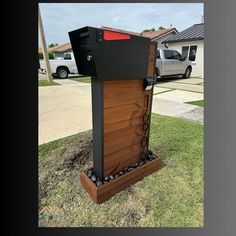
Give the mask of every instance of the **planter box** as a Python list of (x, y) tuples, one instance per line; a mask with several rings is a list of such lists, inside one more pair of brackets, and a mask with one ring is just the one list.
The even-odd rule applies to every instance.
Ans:
[(149, 175), (163, 167), (163, 162), (161, 157), (158, 157), (153, 160), (146, 163), (141, 166), (139, 166), (131, 171), (126, 173), (118, 178), (113, 180), (98, 187), (91, 181), (89, 177), (85, 174), (87, 170), (80, 172), (80, 180), (83, 187), (89, 195), (94, 202), (98, 204), (102, 203), (107, 200), (114, 196), (115, 194), (143, 179), (144, 177)]

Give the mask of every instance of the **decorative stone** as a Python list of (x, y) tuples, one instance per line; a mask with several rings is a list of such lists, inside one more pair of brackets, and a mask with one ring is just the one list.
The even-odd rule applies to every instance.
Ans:
[(98, 179), (96, 182), (96, 186), (98, 187), (102, 185), (103, 184), (101, 180)]
[(124, 171), (120, 171), (119, 174), (122, 175), (126, 173)]
[(109, 176), (105, 176), (104, 179), (105, 182), (109, 182), (110, 178)]
[(126, 167), (122, 170), (125, 172), (129, 171), (128, 170), (128, 167)]
[(90, 178), (93, 174), (94, 172), (91, 168), (87, 173), (87, 176)]
[(127, 171), (129, 172), (133, 170), (132, 166), (131, 168), (130, 166)]
[(132, 163), (130, 166), (130, 167), (135, 168), (140, 164), (137, 162), (136, 163)]
[(117, 172), (117, 174), (115, 174), (114, 178), (115, 176), (115, 179), (119, 177), (120, 176)]
[(94, 182), (98, 181), (97, 180), (97, 178), (94, 174), (91, 176), (91, 180)]
[(139, 166), (143, 165), (144, 163), (144, 161), (141, 161), (139, 164)]
[(114, 175), (111, 175), (109, 176), (110, 180), (114, 180)]

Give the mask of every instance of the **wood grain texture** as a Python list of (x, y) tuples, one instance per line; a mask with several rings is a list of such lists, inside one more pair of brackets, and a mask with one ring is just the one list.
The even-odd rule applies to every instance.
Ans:
[[(141, 144), (142, 137), (144, 136), (143, 123), (143, 117), (146, 110), (149, 115), (151, 112), (151, 102), (152, 90), (148, 91), (144, 91), (144, 81), (139, 79), (135, 80), (112, 80), (104, 81), (104, 87), (103, 91), (104, 95), (104, 175), (113, 174), (118, 171), (121, 170), (128, 165), (132, 163), (140, 160), (140, 156), (142, 149)], [(155, 45), (150, 45), (149, 61), (148, 68), (148, 76), (153, 76), (155, 72)]]
[(130, 172), (129, 172), (118, 178), (99, 187), (96, 186), (88, 177), (85, 173), (87, 172), (80, 172), (80, 180), (82, 185), (89, 195), (94, 202), (99, 204), (102, 203), (107, 200), (113, 196), (117, 193), (131, 185), (134, 184), (142, 179), (146, 176), (162, 168), (163, 164), (162, 158), (161, 157), (157, 157), (157, 158), (143, 165), (138, 167)]

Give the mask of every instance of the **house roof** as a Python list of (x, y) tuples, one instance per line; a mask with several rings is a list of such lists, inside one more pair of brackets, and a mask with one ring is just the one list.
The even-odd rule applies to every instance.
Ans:
[(169, 33), (173, 32), (178, 33), (178, 31), (174, 28), (170, 28), (166, 29), (161, 29), (156, 31), (144, 32), (140, 34), (144, 37), (147, 37), (151, 39), (152, 40), (157, 39)]
[(185, 41), (189, 41), (200, 40), (204, 39), (204, 24), (202, 23), (200, 24), (195, 24), (192, 26), (179, 33), (175, 35), (174, 35), (163, 42), (161, 43), (169, 43)]
[[(63, 44), (52, 47), (47, 49), (49, 53), (50, 52), (64, 52), (68, 51), (72, 49), (71, 44), (70, 42)], [(42, 48), (40, 46), (38, 49), (38, 52), (42, 52)]]

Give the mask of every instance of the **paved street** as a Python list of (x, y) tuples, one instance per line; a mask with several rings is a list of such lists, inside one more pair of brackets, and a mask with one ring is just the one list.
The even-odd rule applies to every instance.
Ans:
[[(61, 84), (63, 86), (53, 86), (39, 87), (39, 144), (45, 143), (54, 140), (78, 133), (92, 128), (91, 99), (91, 85), (88, 83), (83, 83), (67, 79), (63, 80), (53, 80), (56, 82)], [(203, 87), (204, 81), (201, 79), (190, 78), (192, 79), (172, 79), (174, 80), (167, 79), (163, 80), (156, 85), (154, 89), (152, 112), (163, 115), (165, 115), (186, 118), (203, 124), (203, 108), (184, 103), (186, 102), (204, 99), (203, 94)]]

